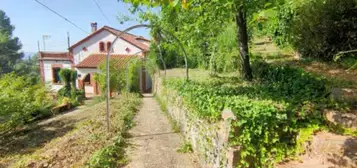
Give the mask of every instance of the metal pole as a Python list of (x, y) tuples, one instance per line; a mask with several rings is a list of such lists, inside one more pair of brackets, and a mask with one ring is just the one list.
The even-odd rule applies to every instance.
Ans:
[(186, 81), (190, 80), (189, 79), (189, 72), (187, 58), (188, 57), (186, 52), (180, 40), (172, 33), (163, 29), (162, 30), (165, 34), (169, 34), (178, 44), (181, 50), (183, 51), (185, 64), (186, 72)]
[(40, 53), (40, 41), (39, 40), (37, 42), (38, 46), (38, 50)]
[[(135, 25), (128, 28), (118, 34), (117, 35), (115, 39), (114, 39), (110, 48), (108, 51), (106, 58), (106, 72), (107, 90), (107, 100), (106, 98), (107, 113), (106, 118), (107, 116), (107, 129), (109, 133), (110, 127), (110, 118), (109, 120), (110, 115), (109, 104), (110, 95), (110, 91), (109, 87), (110, 87), (109, 81), (110, 83), (109, 70), (109, 58), (114, 45), (116, 42), (120, 37), (120, 36), (129, 31), (135, 29), (144, 27), (149, 28), (153, 26), (146, 24), (138, 24), (140, 25)], [(186, 78), (187, 82), (189, 80), (189, 76), (187, 58), (187, 54), (182, 44), (172, 33), (165, 31), (163, 31), (169, 34), (178, 42), (180, 47), (184, 54), (185, 59), (186, 71)]]
[[(132, 58), (134, 57), (130, 58), (126, 65), (126, 86), (128, 93), (130, 89), (129, 86), (129, 78), (128, 73), (129, 69), (128, 69), (130, 62), (134, 59)], [(142, 52), (143, 51), (140, 51), (138, 52), (132, 55), (134, 55), (134, 56)]]
[(43, 37), (43, 51), (46, 51), (45, 38), (44, 34)]
[(68, 48), (70, 48), (70, 35), (68, 31), (67, 33), (67, 38)]
[(160, 57), (160, 59), (163, 64), (165, 77), (166, 79), (166, 65), (164, 61), (162, 56), (162, 52), (161, 49), (160, 44), (157, 46), (159, 50), (160, 55), (159, 53)]
[(150, 28), (150, 25), (145, 24), (141, 24), (139, 25), (132, 26), (126, 29), (118, 34), (113, 41), (111, 46), (109, 50), (108, 51), (106, 58), (106, 82), (107, 90), (106, 88), (107, 94), (106, 102), (107, 112), (106, 116), (107, 126), (107, 130), (109, 133), (110, 129), (110, 107), (109, 103), (110, 95), (110, 87), (109, 66), (109, 59), (111, 52), (113, 49), (113, 47), (116, 42), (120, 37), (120, 36), (129, 31), (133, 29), (144, 27)]

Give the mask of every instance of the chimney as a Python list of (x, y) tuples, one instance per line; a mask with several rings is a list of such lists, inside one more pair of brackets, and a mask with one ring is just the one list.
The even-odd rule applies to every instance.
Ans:
[(92, 24), (91, 22), (91, 27), (92, 33), (96, 31), (97, 31), (97, 22), (93, 22)]

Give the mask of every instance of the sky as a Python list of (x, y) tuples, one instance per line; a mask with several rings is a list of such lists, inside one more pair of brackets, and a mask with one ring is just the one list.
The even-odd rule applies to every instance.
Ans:
[[(40, 48), (42, 52), (44, 50), (43, 35), (49, 35), (50, 37), (45, 41), (46, 51), (67, 51), (67, 31), (70, 35), (70, 43), (73, 44), (86, 37), (88, 34), (77, 28), (52, 12), (39, 4), (34, 0), (0, 0), (0, 10), (3, 10), (10, 19), (12, 24), (15, 28), (13, 35), (19, 38), (23, 46), (21, 51), (31, 53), (38, 52), (38, 40), (40, 43)], [(90, 34), (91, 31), (90, 22), (98, 22), (98, 29), (105, 25), (122, 30), (130, 26), (137, 24), (139, 22), (131, 21), (122, 24), (117, 20), (117, 16), (122, 15), (133, 17), (128, 9), (130, 6), (117, 0), (96, 0), (106, 16), (108, 17), (109, 21), (103, 16), (93, 0), (38, 0), (68, 19)], [(150, 38), (148, 29), (141, 28), (131, 31), (130, 33)]]

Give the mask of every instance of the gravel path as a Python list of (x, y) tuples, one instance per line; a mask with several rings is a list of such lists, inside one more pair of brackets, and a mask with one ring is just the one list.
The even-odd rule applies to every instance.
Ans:
[(182, 145), (183, 141), (180, 134), (172, 132), (171, 126), (167, 118), (160, 109), (160, 107), (151, 95), (146, 95), (143, 99), (143, 105), (141, 109), (135, 117), (135, 127), (129, 131), (132, 138), (128, 140), (130, 144), (128, 149), (129, 163), (126, 167), (129, 168), (199, 168), (198, 164), (193, 154), (188, 154), (178, 153), (177, 150)]

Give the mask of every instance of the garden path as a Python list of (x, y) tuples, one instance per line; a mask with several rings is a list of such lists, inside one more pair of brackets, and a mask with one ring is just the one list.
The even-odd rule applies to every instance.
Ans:
[(199, 166), (195, 156), (189, 153), (178, 153), (177, 151), (184, 141), (183, 140), (179, 133), (175, 133), (171, 128), (169, 120), (161, 110), (159, 105), (151, 95), (145, 95), (143, 99), (143, 105), (133, 121), (137, 124), (128, 133), (132, 136), (129, 140), (131, 146), (128, 148), (129, 164), (125, 167), (130, 168), (198, 168)]

